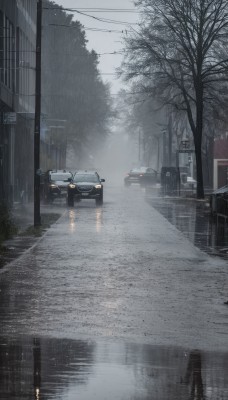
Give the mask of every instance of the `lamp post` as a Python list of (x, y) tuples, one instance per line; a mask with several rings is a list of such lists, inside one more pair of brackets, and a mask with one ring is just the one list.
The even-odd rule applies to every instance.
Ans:
[(42, 18), (42, 0), (37, 0), (37, 23), (36, 46), (36, 72), (35, 95), (35, 120), (34, 143), (34, 226), (41, 226), (40, 205), (40, 130), (41, 108), (41, 40)]

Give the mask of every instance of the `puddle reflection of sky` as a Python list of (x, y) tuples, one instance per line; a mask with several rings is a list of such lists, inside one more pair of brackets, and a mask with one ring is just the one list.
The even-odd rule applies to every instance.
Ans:
[(155, 346), (128, 343), (119, 341), (77, 341), (64, 339), (26, 338), (15, 340), (0, 337), (0, 398), (6, 400), (29, 398), (37, 400), (45, 399), (66, 400), (106, 400), (162, 400), (166, 399), (173, 400), (212, 400), (217, 399), (222, 400), (228, 398), (228, 370), (227, 353), (203, 352), (196, 350), (190, 351), (182, 348)]

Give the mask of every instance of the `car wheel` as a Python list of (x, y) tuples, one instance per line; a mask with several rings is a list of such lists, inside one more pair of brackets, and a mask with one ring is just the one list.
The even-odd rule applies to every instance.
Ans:
[(124, 182), (125, 187), (129, 187), (130, 185), (130, 183), (128, 182)]
[(103, 196), (100, 196), (100, 197), (96, 199), (96, 205), (102, 205), (103, 203)]

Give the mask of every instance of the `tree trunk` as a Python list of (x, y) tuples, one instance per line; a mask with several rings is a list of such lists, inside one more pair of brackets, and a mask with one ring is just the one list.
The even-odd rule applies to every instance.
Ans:
[(194, 132), (194, 139), (195, 149), (196, 161), (197, 183), (197, 198), (200, 199), (204, 199), (204, 187), (203, 179), (202, 156), (202, 146), (203, 124), (203, 114), (204, 110), (203, 93), (203, 86), (201, 78), (201, 75), (199, 75), (196, 84), (196, 128)]
[(195, 147), (196, 164), (196, 168), (197, 178), (196, 176), (197, 184), (197, 198), (199, 199), (203, 199), (204, 197), (204, 186), (203, 181), (202, 162), (201, 143), (201, 139), (200, 141), (198, 136), (194, 139)]

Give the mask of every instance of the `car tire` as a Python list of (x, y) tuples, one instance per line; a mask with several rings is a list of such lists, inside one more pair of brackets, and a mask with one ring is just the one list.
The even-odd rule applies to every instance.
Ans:
[(103, 196), (100, 196), (100, 197), (96, 199), (96, 205), (98, 206), (103, 204)]

